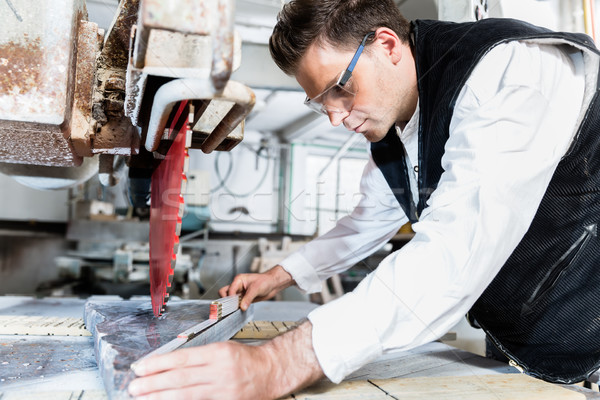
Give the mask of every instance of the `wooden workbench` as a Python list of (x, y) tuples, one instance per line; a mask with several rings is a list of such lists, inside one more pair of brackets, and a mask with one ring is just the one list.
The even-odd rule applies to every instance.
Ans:
[[(521, 399), (536, 400), (535, 394), (542, 390), (544, 398), (550, 398), (545, 390), (553, 389), (539, 380), (531, 384), (512, 367), (435, 341), (411, 351), (385, 355), (350, 375), (342, 385), (336, 386), (324, 380), (314, 387), (296, 394), (296, 399), (344, 400), (358, 398), (357, 393), (364, 398), (394, 399), (393, 394), (402, 389), (402, 398), (410, 399), (433, 398), (445, 399), (454, 397), (444, 397), (444, 393), (455, 396), (451, 390), (457, 389), (467, 395), (469, 390), (474, 391), (472, 396), (461, 396), (466, 400), (482, 399), (482, 392), (495, 393), (493, 399), (518, 398), (503, 396), (515, 387), (523, 390)], [(83, 400), (107, 399), (94, 356), (94, 346), (91, 336), (42, 336), (0, 334), (0, 399), (5, 400), (54, 399), (59, 400), (76, 398)], [(77, 299), (37, 299), (29, 297), (0, 296), (0, 325), (4, 316), (35, 317), (50, 317), (68, 319), (69, 324), (82, 317), (85, 300)], [(255, 304), (254, 319), (262, 321), (293, 321), (303, 318), (316, 306), (310, 303), (294, 302), (265, 302)], [(579, 399), (600, 399), (600, 393), (566, 385), (566, 394), (580, 394)], [(85, 331), (78, 331), (75, 323), (72, 331), (85, 335)], [(361, 394), (362, 389), (369, 392)]]

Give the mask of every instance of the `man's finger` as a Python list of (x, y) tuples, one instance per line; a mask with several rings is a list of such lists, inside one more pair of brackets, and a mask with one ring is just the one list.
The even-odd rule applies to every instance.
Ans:
[(160, 394), (173, 389), (182, 389), (193, 386), (198, 389), (204, 386), (211, 385), (215, 378), (213, 373), (207, 365), (202, 367), (182, 368), (168, 371), (136, 379), (131, 382), (128, 388), (129, 393), (133, 396), (141, 396), (151, 393)]
[(250, 305), (258, 295), (259, 294), (258, 292), (257, 285), (251, 285), (248, 289), (244, 294), (240, 303), (240, 308), (244, 311), (246, 311)]
[(137, 376), (145, 376), (154, 374), (176, 368), (181, 368), (195, 366), (200, 366), (204, 365), (217, 356), (214, 351), (212, 346), (208, 345), (203, 347), (195, 347), (177, 350), (170, 353), (154, 356), (132, 364), (131, 368)]
[(230, 286), (231, 285), (229, 285), (222, 287), (219, 291), (219, 295), (220, 297), (224, 297), (228, 296), (228, 290)]
[(204, 386), (195, 386), (181, 389), (167, 390), (152, 393), (147, 396), (141, 397), (145, 400), (161, 400), (184, 399), (203, 398), (212, 399), (211, 391), (204, 389)]
[(242, 292), (242, 291), (246, 289), (243, 275), (239, 275), (234, 278), (234, 279), (230, 286), (229, 285), (228, 295), (234, 295)]

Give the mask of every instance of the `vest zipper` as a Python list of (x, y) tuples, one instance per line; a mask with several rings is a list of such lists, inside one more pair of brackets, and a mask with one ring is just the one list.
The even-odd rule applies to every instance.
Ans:
[(592, 237), (596, 236), (597, 228), (597, 224), (593, 224), (585, 227), (583, 234), (576, 241), (559, 259), (547, 272), (536, 288), (531, 296), (523, 305), (521, 311), (521, 317), (532, 313), (533, 309), (550, 291), (571, 266), (575, 263), (586, 247)]
[(524, 373), (524, 369), (513, 360), (511, 359), (509, 359), (509, 365), (517, 369), (520, 373)]

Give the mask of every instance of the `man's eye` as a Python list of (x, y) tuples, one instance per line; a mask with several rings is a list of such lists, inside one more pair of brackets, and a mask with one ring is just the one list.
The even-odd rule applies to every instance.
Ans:
[(334, 85), (331, 90), (332, 94), (338, 96), (343, 95), (347, 92), (340, 86), (338, 85)]

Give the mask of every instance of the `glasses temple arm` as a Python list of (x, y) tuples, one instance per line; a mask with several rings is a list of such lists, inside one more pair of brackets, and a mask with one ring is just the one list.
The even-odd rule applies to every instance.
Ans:
[(344, 86), (347, 82), (351, 76), (357, 62), (365, 47), (368, 38), (376, 34), (376, 32), (369, 32), (363, 39), (354, 56), (347, 68), (344, 72), (338, 83), (340, 86)]

